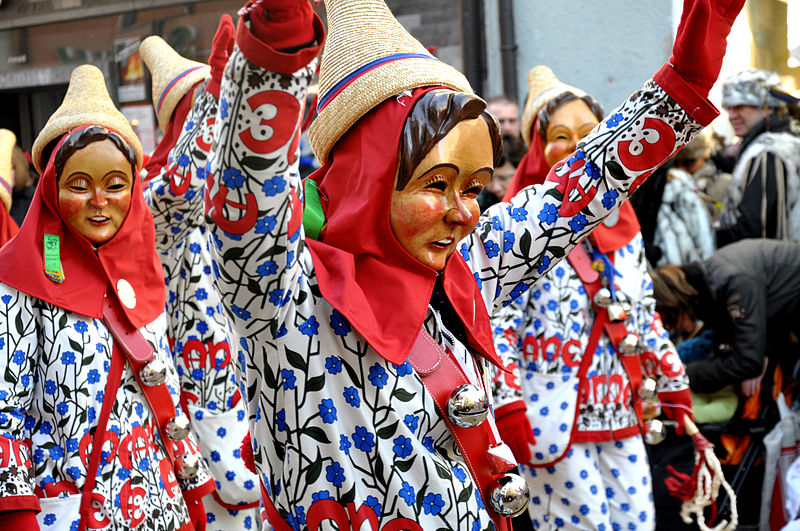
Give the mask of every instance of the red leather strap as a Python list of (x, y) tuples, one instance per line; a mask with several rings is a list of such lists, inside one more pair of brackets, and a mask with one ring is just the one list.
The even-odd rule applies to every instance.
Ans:
[(260, 484), (264, 508), (269, 524), (273, 527), (275, 531), (292, 531), (291, 527), (280, 515), (274, 505), (262, 482), (259, 482)]
[(453, 424), (447, 415), (447, 405), (452, 392), (460, 385), (471, 383), (464, 372), (460, 363), (449, 350), (444, 350), (423, 328), (410, 352), (409, 361), (418, 373), (427, 390), (431, 394), (444, 421), (456, 441), (471, 474), (477, 484), (485, 506), (498, 530), (507, 531), (511, 529), (510, 520), (494, 512), (488, 502), (490, 490), (501, 476), (516, 465), (512, 464), (503, 470), (498, 470), (498, 462), (492, 459), (488, 450), (501, 443), (495, 427), (493, 416), (489, 415), (486, 420), (477, 426), (469, 428), (462, 428)]
[(84, 531), (89, 521), (92, 508), (92, 497), (106, 435), (108, 422), (116, 397), (116, 392), (119, 388), (125, 361), (115, 342), (113, 348), (107, 383), (104, 390), (104, 398), (96, 428), (92, 438), (92, 450), (90, 455), (84, 484), (81, 495), (79, 531)]

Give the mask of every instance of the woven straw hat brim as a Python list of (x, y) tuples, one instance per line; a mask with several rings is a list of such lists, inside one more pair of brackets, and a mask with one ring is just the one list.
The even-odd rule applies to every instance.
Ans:
[(142, 167), (143, 151), (140, 141), (126, 118), (115, 106), (108, 93), (102, 72), (94, 65), (82, 65), (73, 70), (67, 93), (61, 105), (52, 115), (34, 142), (32, 153), (34, 164), (38, 172), (42, 173), (47, 161), (41, 161), (42, 150), (52, 141), (80, 126), (97, 125), (102, 126), (117, 133), (136, 153), (138, 169)]
[[(406, 90), (429, 86), (442, 86), (463, 92), (473, 92), (465, 76), (453, 68), (435, 59), (396, 19), (383, 0), (325, 0), (329, 31), (321, 61), (319, 77), (319, 97), (321, 111), (309, 129), (309, 140), (318, 159), (324, 164), (333, 145), (356, 121), (382, 102)], [(345, 79), (349, 82), (341, 92), (337, 92)]]
[(210, 67), (202, 63), (190, 60), (177, 53), (168, 43), (158, 36), (149, 36), (140, 44), (140, 54), (151, 74), (153, 105), (157, 112), (157, 117), (161, 133), (165, 132), (175, 108), (186, 93), (196, 84), (210, 77)]
[(472, 89), (463, 74), (446, 64), (435, 59), (415, 58), (408, 58), (387, 63), (368, 72), (356, 79), (340, 93), (335, 96), (313, 121), (309, 129), (309, 140), (317, 158), (324, 163), (334, 145), (359, 119), (388, 98), (394, 97), (404, 91), (427, 86), (442, 86), (460, 92), (472, 93)]
[(532, 128), (539, 113), (547, 102), (565, 92), (573, 93), (580, 98), (587, 95), (584, 91), (559, 81), (549, 67), (540, 64), (529, 71), (528, 78), (529, 93), (524, 110), (521, 125), (521, 133), (526, 145), (530, 146), (532, 135)]
[(6, 209), (10, 210), (12, 199), (12, 192), (14, 184), (14, 180), (12, 177), (12, 158), (13, 150), (16, 144), (16, 137), (14, 133), (7, 129), (0, 129), (0, 180), (4, 181), (0, 183), (0, 197)]

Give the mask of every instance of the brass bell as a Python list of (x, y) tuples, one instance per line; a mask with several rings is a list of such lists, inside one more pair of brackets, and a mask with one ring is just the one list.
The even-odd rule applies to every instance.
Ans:
[(600, 307), (606, 308), (613, 302), (610, 290), (607, 288), (600, 288), (595, 294), (593, 299), (595, 304)]
[(468, 428), (476, 426), (482, 423), (487, 417), (489, 410), (489, 401), (485, 392), (476, 386), (471, 384), (464, 384), (457, 387), (452, 393), (447, 405), (447, 414), (451, 421), (456, 425), (463, 428)]
[(649, 421), (648, 428), (644, 436), (645, 442), (650, 445), (655, 445), (661, 443), (666, 437), (666, 428), (662, 422), (656, 419)]
[(633, 334), (627, 334), (621, 341), (618, 347), (620, 354), (626, 355), (630, 356), (636, 354), (639, 343), (639, 339), (637, 335)]
[(167, 370), (167, 366), (161, 359), (153, 359), (142, 368), (140, 372), (140, 377), (145, 384), (151, 386), (156, 386), (161, 384), (166, 380)]
[(173, 440), (183, 440), (189, 435), (190, 429), (190, 423), (188, 418), (185, 414), (181, 413), (170, 421), (166, 426), (167, 435)]
[(524, 478), (516, 474), (507, 473), (499, 479), (489, 493), (489, 502), (492, 508), (495, 512), (504, 517), (514, 517), (520, 515), (527, 507), (530, 496), (529, 488)]
[(609, 304), (607, 308), (610, 321), (614, 322), (623, 321), (626, 319), (626, 313), (624, 309), (622, 304), (618, 302), (614, 302)]
[(200, 467), (200, 458), (198, 454), (184, 454), (183, 456), (176, 459), (175, 464), (175, 472), (179, 479), (186, 480), (194, 479), (198, 475)]
[(656, 381), (652, 378), (647, 378), (643, 380), (641, 385), (639, 389), (639, 396), (644, 400), (657, 401), (657, 385)]

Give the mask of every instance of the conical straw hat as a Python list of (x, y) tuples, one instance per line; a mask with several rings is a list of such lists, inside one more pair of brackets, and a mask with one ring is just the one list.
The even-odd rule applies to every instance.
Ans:
[(540, 64), (529, 71), (527, 80), (529, 89), (529, 93), (524, 110), (521, 126), (521, 135), (528, 146), (531, 141), (531, 130), (540, 111), (547, 102), (565, 92), (570, 92), (581, 98), (587, 94), (583, 91), (559, 81), (549, 67)]
[(161, 132), (165, 132), (175, 108), (185, 94), (197, 83), (210, 77), (210, 69), (208, 65), (187, 59), (178, 54), (172, 47), (159, 36), (150, 36), (143, 41), (140, 46), (140, 55), (150, 71), (152, 79), (152, 92), (153, 102)]
[(16, 137), (14, 133), (7, 129), (0, 129), (0, 197), (6, 209), (10, 210), (12, 202), (14, 179), (12, 176), (12, 156), (13, 150), (16, 144)]
[(52, 141), (80, 126), (95, 125), (102, 126), (119, 134), (129, 146), (133, 148), (137, 157), (137, 167), (141, 168), (143, 153), (141, 144), (127, 119), (115, 106), (108, 93), (102, 72), (94, 65), (81, 65), (73, 70), (66, 96), (61, 105), (52, 115), (34, 142), (32, 156), (37, 172), (42, 173), (47, 161), (41, 160), (42, 151)]
[(382, 0), (325, 0), (328, 22), (328, 33), (320, 65), (318, 115), (309, 130), (309, 140), (318, 159), (324, 164), (333, 145), (357, 120), (383, 101), (404, 91), (426, 86), (443, 86), (459, 92), (472, 92), (469, 82), (459, 71), (435, 58), (402, 27)]

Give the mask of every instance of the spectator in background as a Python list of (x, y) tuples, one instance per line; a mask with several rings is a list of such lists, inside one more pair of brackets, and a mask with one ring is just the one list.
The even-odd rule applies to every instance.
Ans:
[(507, 96), (501, 95), (490, 98), (487, 102), (487, 108), (489, 112), (497, 118), (500, 127), (500, 131), (503, 136), (508, 135), (520, 137), (520, 125), (519, 106)]
[(11, 216), (19, 227), (21, 226), (33, 198), (34, 193), (39, 177), (34, 168), (29, 154), (23, 151), (18, 144), (14, 146), (12, 154), (12, 163), (15, 175), (12, 197), (12, 205), (10, 211)]
[[(800, 277), (797, 273), (797, 266), (800, 262), (800, 244), (764, 239), (748, 239), (730, 245), (717, 251), (707, 260), (679, 266), (669, 265), (660, 266), (652, 276), (657, 308), (668, 328), (689, 332), (696, 331), (700, 320), (706, 328), (714, 329), (714, 353), (709, 359), (691, 362), (686, 366), (692, 391), (707, 393), (716, 391), (728, 384), (737, 384), (764, 376), (767, 356), (788, 360), (791, 369), (798, 346), (790, 344), (790, 331), (800, 337)], [(748, 382), (742, 389), (744, 395), (753, 394), (756, 382)]]
[(10, 130), (4, 129), (0, 129), (0, 201), (3, 205), (0, 205), (0, 246), (3, 245), (15, 235), (16, 235), (19, 229), (17, 224), (11, 217), (9, 213), (12, 205), (12, 192), (15, 181), (15, 171), (13, 163), (13, 153), (16, 146), (16, 136)]
[(502, 134), (502, 140), (503, 150), (501, 158), (489, 181), (484, 189), (478, 197), (478, 204), (482, 212), (491, 206), (502, 200), (514, 176), (516, 169), (525, 153), (525, 146), (521, 137), (508, 134)]
[(728, 112), (730, 122), (741, 143), (736, 154), (732, 177), (717, 233), (717, 242), (720, 247), (741, 239), (761, 237), (800, 241), (800, 140), (793, 129), (791, 117), (787, 111), (787, 100), (793, 100), (778, 90), (779, 78), (776, 73), (751, 68), (730, 78), (723, 84), (723, 106)]
[(662, 255), (659, 263), (683, 264), (708, 258), (715, 249), (715, 239), (708, 211), (692, 175), (703, 166), (710, 156), (711, 144), (709, 134), (704, 131), (695, 138), (673, 158), (673, 166), (667, 171), (664, 189), (656, 221), (656, 230), (653, 243), (660, 248)]

